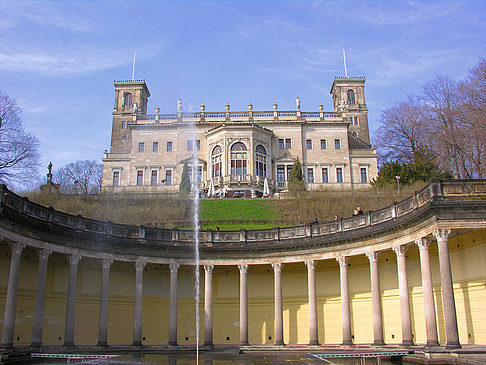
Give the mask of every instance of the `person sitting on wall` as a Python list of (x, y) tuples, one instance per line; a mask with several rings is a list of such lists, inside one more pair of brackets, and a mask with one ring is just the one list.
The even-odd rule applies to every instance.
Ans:
[(358, 215), (358, 211), (356, 208), (353, 213), (353, 216), (357, 216)]
[(357, 215), (362, 215), (363, 213), (362, 209), (360, 208), (362, 207), (357, 207)]

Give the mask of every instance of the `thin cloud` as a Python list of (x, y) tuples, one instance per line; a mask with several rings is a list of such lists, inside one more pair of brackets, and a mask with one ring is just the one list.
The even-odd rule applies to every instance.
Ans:
[[(11, 28), (25, 19), (34, 23), (41, 25), (45, 25), (82, 33), (91, 32), (95, 29), (89, 22), (93, 20), (88, 15), (82, 18), (77, 15), (85, 11), (72, 11), (68, 14), (62, 13), (61, 9), (63, 4), (37, 1), (2, 1), (0, 4), (0, 13), (9, 14), (10, 19), (16, 20), (6, 24)], [(89, 10), (85, 7), (80, 10)]]
[[(131, 51), (125, 50), (89, 47), (75, 48), (67, 49), (63, 47), (48, 49), (29, 49), (25, 51), (18, 51), (8, 52), (0, 50), (0, 70), (7, 72), (26, 72), (51, 76), (72, 76), (111, 68), (127, 64), (132, 62)], [(140, 55), (139, 59), (149, 58), (161, 52), (165, 47), (163, 43), (160, 43), (135, 50)]]

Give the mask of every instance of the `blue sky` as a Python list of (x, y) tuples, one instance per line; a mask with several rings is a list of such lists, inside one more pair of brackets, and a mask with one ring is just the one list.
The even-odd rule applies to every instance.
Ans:
[(406, 98), (408, 94), (419, 93), (423, 84), (439, 73), (458, 79), (464, 78), (481, 57), (486, 57), (486, 1), (169, 1), (18, 1), (0, 0), (0, 89), (17, 100), (21, 106), (26, 129), (35, 133), (41, 141), (41, 173), (45, 173), (48, 162), (52, 161), (55, 168), (79, 159), (101, 159), (104, 150), (109, 149), (114, 93), (113, 80), (131, 79), (133, 51), (137, 53), (135, 79), (145, 79), (150, 91), (149, 114), (159, 105), (162, 113), (175, 113), (178, 98), (182, 99), (184, 111), (198, 110), (203, 102), (207, 111), (222, 111), (227, 101), (233, 111), (246, 110), (250, 100), (256, 110), (270, 110), (275, 100), (282, 111), (295, 109), (294, 96), (299, 95), (303, 111), (317, 111), (320, 102), (326, 110), (331, 111), (330, 89), (334, 76), (344, 76), (342, 49), (346, 49), (348, 75), (366, 77), (366, 94), (371, 130), (376, 129), (381, 111)]

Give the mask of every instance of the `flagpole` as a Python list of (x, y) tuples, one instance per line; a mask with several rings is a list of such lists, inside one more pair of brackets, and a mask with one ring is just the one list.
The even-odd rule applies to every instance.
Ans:
[(132, 81), (134, 81), (135, 67), (135, 60), (136, 54), (134, 51), (133, 57), (133, 61), (132, 76)]
[(343, 47), (343, 54), (344, 64), (345, 76), (347, 79), (348, 75), (347, 73), (346, 58), (345, 49)]

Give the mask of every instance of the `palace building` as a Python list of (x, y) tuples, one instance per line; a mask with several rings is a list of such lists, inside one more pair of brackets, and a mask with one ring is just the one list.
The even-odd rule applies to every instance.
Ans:
[(193, 184), (198, 183), (200, 188), (209, 187), (212, 181), (215, 189), (228, 191), (247, 197), (262, 196), (266, 179), (271, 193), (286, 191), (289, 173), (295, 161), (301, 161), (307, 190), (367, 188), (371, 179), (377, 175), (377, 153), (370, 145), (369, 131), (364, 89), (365, 77), (336, 77), (330, 90), (334, 107), (333, 112), (324, 112), (322, 103), (317, 112), (304, 112), (300, 110), (300, 100), (296, 96), (296, 111), (280, 111), (275, 102), (271, 111), (254, 111), (252, 104), (248, 104), (248, 111), (230, 112), (230, 105), (226, 104), (224, 112), (206, 112), (204, 104), (196, 114), (183, 112), (180, 100), (175, 114), (161, 114), (158, 106), (152, 115), (147, 114), (148, 99), (151, 95), (144, 80), (115, 81), (115, 101), (110, 152), (104, 151), (103, 191), (119, 193), (126, 192), (167, 192), (178, 191), (183, 165), (187, 163)]

